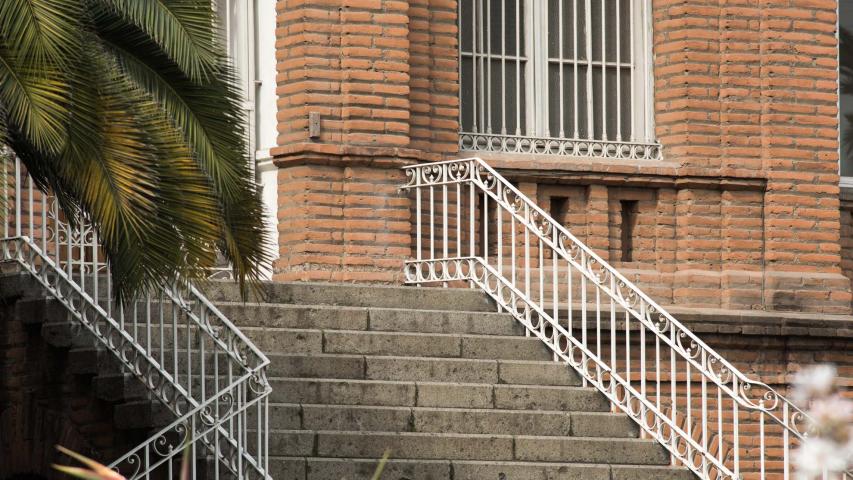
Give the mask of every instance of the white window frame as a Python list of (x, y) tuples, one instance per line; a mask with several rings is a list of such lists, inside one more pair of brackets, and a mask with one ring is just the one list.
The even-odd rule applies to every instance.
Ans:
[[(277, 145), (277, 127), (276, 60), (275, 56), (276, 0), (211, 0), (214, 9), (219, 17), (225, 39), (224, 45), (231, 60), (243, 102), (241, 108), (245, 116), (248, 139), (248, 154), (254, 167), (256, 180), (260, 185), (266, 212), (266, 222), (272, 243), (269, 247), (272, 263), (260, 266), (263, 279), (272, 279), (274, 262), (279, 255), (277, 218), (278, 200), (277, 185), (277, 168), (273, 163), (269, 150)], [(226, 11), (220, 12), (220, 7)]]
[[(618, 13), (621, 2), (629, 2), (631, 17), (640, 20), (639, 28), (631, 28), (632, 63), (616, 60), (592, 60), (592, 32), (584, 30), (586, 49), (586, 60), (562, 58), (562, 41), (559, 56), (547, 51), (549, 35), (548, 0), (518, 0), (524, 7), (524, 39), (506, 38), (507, 43), (522, 41), (514, 56), (463, 50), (463, 26), (462, 2), (469, 2), (473, 11), (471, 35), (483, 47), (487, 47), (483, 37), (490, 37), (484, 26), (489, 23), (482, 18), (489, 15), (490, 0), (459, 0), (459, 71), (461, 88), (463, 71), (463, 58), (473, 58), (472, 72), (475, 82), (473, 89), (475, 111), (472, 131), (463, 131), (462, 91), (460, 87), (459, 150), (475, 151), (551, 154), (585, 157), (660, 159), (661, 148), (654, 138), (652, 27), (651, 0), (615, 0)], [(578, 121), (573, 131), (550, 132), (550, 108), (560, 108), (562, 120), (563, 110), (578, 90), (549, 93), (548, 76), (549, 65), (559, 62), (565, 64), (591, 65), (584, 77), (587, 92), (593, 92), (592, 69), (601, 64), (602, 69), (616, 65), (630, 66), (632, 74), (632, 98), (631, 119), (619, 119), (619, 123), (631, 121), (632, 138), (622, 138), (621, 128), (607, 136), (606, 119), (612, 109), (602, 108), (604, 136), (593, 139), (592, 127), (588, 127), (589, 134), (583, 139), (578, 133)], [(492, 93), (491, 72), (477, 74), (477, 69), (490, 64), (489, 59), (514, 62), (516, 66), (523, 62), (525, 132), (520, 131), (520, 121), (515, 132), (507, 132), (504, 126), (496, 132), (491, 129), (491, 98), (496, 94), (503, 97), (517, 92), (507, 92), (505, 87)], [(584, 1), (586, 16), (583, 25), (592, 25), (591, 15), (592, 0), (560, 0), (559, 8), (575, 8)], [(604, 94), (594, 99), (587, 94), (586, 123), (594, 122), (592, 101), (608, 102)], [(502, 115), (506, 119), (505, 103), (501, 103)], [(516, 0), (502, 0), (502, 7)], [(617, 81), (617, 105), (621, 94)], [(551, 102), (536, 102), (543, 98), (552, 98)], [(621, 111), (617, 106), (615, 115), (621, 117)], [(494, 51), (489, 45), (485, 51)], [(478, 64), (477, 57), (485, 59)]]

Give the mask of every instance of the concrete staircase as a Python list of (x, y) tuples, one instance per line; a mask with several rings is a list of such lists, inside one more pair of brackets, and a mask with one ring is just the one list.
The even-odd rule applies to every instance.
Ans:
[(207, 295), (272, 359), (271, 472), (276, 479), (330, 480), (370, 478), (384, 450), (392, 450), (382, 480), (455, 480), (682, 479), (695, 478), (685, 469), (669, 467), (669, 455), (656, 442), (638, 438), (638, 427), (624, 415), (611, 413), (609, 403), (595, 389), (582, 387), (579, 378), (566, 366), (555, 363), (538, 339), (524, 337), (523, 329), (508, 315), (495, 313), (495, 307), (477, 290), (273, 283), (264, 286), (264, 302), (242, 304), (232, 285), (213, 285)]

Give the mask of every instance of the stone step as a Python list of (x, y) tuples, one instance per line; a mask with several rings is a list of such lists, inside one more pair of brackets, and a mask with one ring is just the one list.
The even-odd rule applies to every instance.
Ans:
[(114, 423), (117, 428), (122, 429), (150, 429), (162, 427), (167, 425), (174, 421), (176, 417), (170, 409), (157, 400), (136, 400), (116, 405), (114, 408)]
[(282, 456), (311, 456), (341, 458), (361, 458), (376, 459), (381, 457), (386, 449), (390, 449), (396, 458), (417, 459), (548, 462), (623, 464), (630, 465), (668, 465), (670, 458), (664, 448), (654, 441), (642, 439), (536, 436), (489, 435), (445, 433), (327, 431), (275, 430), (270, 433), (270, 451)]
[(524, 333), (523, 327), (509, 315), (495, 312), (473, 312), (442, 310), (413, 310), (394, 308), (377, 308), (319, 305), (291, 305), (285, 304), (224, 302), (216, 304), (220, 311), (240, 327), (268, 327), (314, 329), (359, 330), (425, 333), (450, 333), (492, 335), (515, 335)]
[(144, 398), (148, 396), (149, 391), (145, 384), (133, 375), (124, 373), (100, 375), (93, 378), (93, 387), (96, 395), (99, 399), (112, 402), (123, 400), (127, 400)]
[[(697, 478), (686, 469), (663, 466), (643, 466), (507, 461), (425, 460), (391, 459), (386, 463), (381, 479), (386, 480), (501, 480), (691, 480)], [(272, 477), (293, 480), (318, 480), (367, 479), (372, 477), (379, 462), (375, 459), (346, 458), (288, 457), (273, 457), (270, 461)]]
[(595, 412), (608, 412), (610, 408), (609, 401), (596, 390), (581, 387), (502, 384), (480, 384), (332, 379), (270, 378), (273, 389), (271, 402), (337, 405), (424, 407), (530, 410)]
[(54, 347), (61, 348), (84, 348), (97, 346), (97, 342), (94, 336), (81, 324), (76, 324), (69, 321), (49, 321), (41, 325), (41, 334), (46, 343)]
[(271, 363), (267, 374), (271, 376), (289, 377), (355, 379), (471, 383), (497, 383), (535, 385), (580, 385), (581, 381), (577, 373), (565, 364), (551, 361), (495, 360), (401, 356), (385, 356), (330, 354), (297, 354), (269, 355)]
[(639, 432), (638, 426), (625, 415), (602, 412), (580, 412), (494, 409), (372, 406), (309, 404), (272, 404), (270, 408), (270, 427), (276, 429), (403, 432), (487, 434), (521, 435), (534, 433), (543, 436), (564, 436), (636, 438)]
[(349, 354), (359, 354), (375, 356), (401, 356), (512, 360), (550, 360), (554, 356), (538, 338), (521, 336), (471, 335), (428, 333), (379, 332), (371, 331), (258, 328), (253, 327), (241, 329), (263, 352)]
[[(494, 312), (497, 307), (478, 289), (426, 288), (393, 286), (296, 282), (263, 282), (260, 288), (262, 297), (251, 300), (269, 303), (276, 303), (310, 305), (336, 305), (360, 307), (376, 307), (421, 310), (440, 310)], [(241, 302), (237, 285), (232, 282), (211, 282), (204, 291), (212, 302)]]

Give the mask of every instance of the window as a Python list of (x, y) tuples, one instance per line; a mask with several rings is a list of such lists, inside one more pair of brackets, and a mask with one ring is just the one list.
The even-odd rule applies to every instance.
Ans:
[(648, 0), (461, 0), (459, 4), (460, 84), (460, 150), (475, 150), (627, 158), (658, 158), (661, 149), (653, 142), (650, 68), (651, 48)]

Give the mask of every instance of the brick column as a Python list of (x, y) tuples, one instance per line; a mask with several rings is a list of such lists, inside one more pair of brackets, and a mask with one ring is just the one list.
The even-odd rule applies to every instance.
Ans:
[[(444, 0), (330, 0), (326, 1), (280, 0), (277, 5), (278, 117), (278, 147), (271, 152), (279, 169), (279, 207), (280, 259), (275, 268), (275, 278), (285, 280), (400, 282), (403, 262), (411, 254), (410, 198), (396, 188), (405, 181), (400, 167), (414, 162), (440, 160), (442, 153), (455, 150), (458, 112), (456, 57), (456, 2)], [(309, 118), (319, 116), (319, 128), (310, 129)]]
[[(759, 180), (767, 187), (759, 196), (723, 191), (718, 214), (724, 231), (722, 256), (713, 260), (713, 266), (722, 268), (723, 305), (733, 308), (755, 308), (846, 313), (850, 311), (850, 286), (841, 271), (839, 223), (837, 92), (837, 48), (835, 34), (837, 0), (806, 0), (723, 2), (716, 0), (655, 0), (656, 122), (666, 159), (680, 164), (680, 175), (695, 173), (737, 182), (741, 179)], [(686, 232), (676, 229), (680, 253), (687, 244)], [(679, 283), (701, 286), (688, 277)], [(760, 217), (764, 219), (760, 228), (750, 224)], [(741, 216), (740, 205), (748, 210), (749, 219)], [(697, 214), (683, 209), (677, 216)], [(763, 284), (763, 298), (755, 297)], [(676, 304), (682, 292), (675, 291)], [(749, 239), (737, 237), (748, 232)]]

